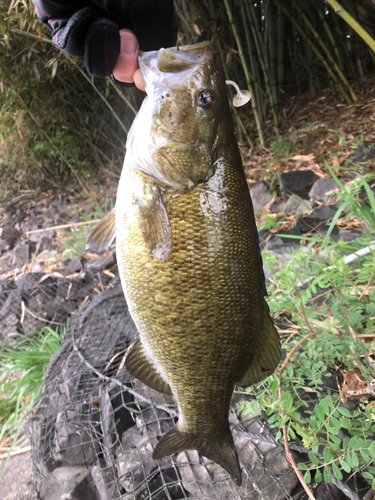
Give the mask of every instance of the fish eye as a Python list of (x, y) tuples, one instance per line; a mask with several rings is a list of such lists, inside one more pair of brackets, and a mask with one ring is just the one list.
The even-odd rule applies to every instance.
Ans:
[(212, 107), (213, 106), (215, 101), (214, 102), (213, 94), (208, 90), (206, 89), (199, 92), (197, 98), (198, 106), (199, 106), (204, 109), (208, 109)]

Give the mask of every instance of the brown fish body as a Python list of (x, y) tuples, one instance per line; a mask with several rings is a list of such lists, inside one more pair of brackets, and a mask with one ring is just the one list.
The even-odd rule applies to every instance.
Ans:
[[(278, 364), (279, 342), (264, 297), (265, 293), (257, 231), (250, 197), (233, 129), (225, 84), (220, 74), (213, 66), (212, 54), (206, 54), (206, 61), (195, 65), (186, 79), (186, 88), (178, 81), (176, 95), (173, 85), (159, 92), (177, 106), (169, 120), (177, 122), (180, 136), (178, 144), (165, 137), (165, 117), (175, 108), (163, 108), (165, 101), (141, 111), (128, 140), (128, 151), (118, 192), (116, 214), (117, 258), (126, 299), (139, 333), (139, 339), (127, 357), (126, 366), (131, 373), (153, 388), (166, 392), (173, 392), (179, 407), (179, 419), (175, 428), (164, 436), (155, 449), (154, 458), (189, 449), (196, 449), (228, 470), (237, 483), (241, 484), (241, 474), (228, 422), (230, 402), (235, 384), (250, 385), (270, 375)], [(195, 101), (207, 87), (219, 109), (202, 114)], [(147, 155), (148, 136), (153, 136), (151, 156), (159, 161), (161, 168), (155, 170), (154, 161), (143, 160), (142, 154)], [(195, 114), (201, 116), (196, 128), (206, 127), (193, 141)], [(173, 71), (177, 74), (179, 52), (172, 52)], [(151, 109), (154, 114), (147, 135), (147, 114)], [(161, 138), (163, 154), (154, 146)], [(178, 108), (178, 96), (186, 106)], [(166, 80), (172, 77), (169, 65)], [(157, 71), (162, 66), (159, 54)], [(184, 142), (184, 125), (188, 131)]]

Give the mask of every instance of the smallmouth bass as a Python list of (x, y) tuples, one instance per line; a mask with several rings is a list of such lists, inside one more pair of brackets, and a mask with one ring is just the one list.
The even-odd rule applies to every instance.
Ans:
[(124, 293), (139, 335), (126, 357), (125, 366), (131, 374), (152, 388), (175, 395), (179, 410), (179, 419), (175, 427), (162, 437), (152, 454), (154, 459), (193, 448), (226, 469), (237, 484), (241, 484), (241, 471), (228, 420), (230, 402), (235, 384), (248, 387), (272, 374), (279, 362), (280, 344), (265, 298), (266, 292), (257, 232), (252, 205), (234, 132), (225, 81), (215, 65), (212, 44), (206, 43), (145, 53), (139, 59), (146, 86), (147, 95), (128, 135), (126, 156), (118, 190), (116, 208), (99, 223), (89, 237), (88, 245), (96, 251), (103, 250), (116, 235), (118, 264)]

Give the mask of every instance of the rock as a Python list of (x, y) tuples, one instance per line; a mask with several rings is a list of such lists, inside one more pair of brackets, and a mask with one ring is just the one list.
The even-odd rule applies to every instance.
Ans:
[(340, 229), (338, 232), (338, 240), (342, 240), (346, 242), (350, 242), (356, 239), (361, 236), (361, 232), (353, 230), (346, 230)]
[(318, 179), (313, 185), (309, 193), (309, 198), (319, 201), (324, 201), (328, 199), (331, 193), (339, 191), (340, 189), (338, 185), (333, 178), (328, 178), (324, 177)]
[(272, 196), (267, 186), (262, 182), (258, 182), (252, 186), (250, 190), (250, 194), (252, 201), (254, 210), (260, 209), (266, 205), (272, 200)]
[(279, 176), (280, 186), (280, 190), (282, 195), (285, 200), (292, 194), (296, 195), (303, 199), (309, 199), (309, 192), (313, 184), (315, 175), (313, 171), (309, 170), (301, 170), (297, 171), (289, 172), (284, 173)]
[(311, 222), (329, 221), (332, 220), (336, 213), (338, 207), (335, 205), (330, 205), (320, 208), (316, 209), (315, 208), (311, 214), (304, 218), (305, 220), (307, 219)]
[(78, 466), (74, 467), (61, 467), (56, 469), (43, 480), (39, 496), (40, 500), (101, 500), (91, 474), (91, 469), (83, 466)]
[(273, 201), (270, 206), (270, 212), (273, 213), (279, 213), (285, 211), (285, 202), (283, 201)]
[(28, 220), (28, 222), (35, 230), (42, 227), (44, 223), (44, 218), (41, 216), (37, 216), (39, 217), (30, 217)]
[(114, 478), (112, 472), (110, 468), (106, 468), (106, 465), (103, 459), (99, 459), (98, 464), (92, 468), (91, 473), (92, 477), (99, 494), (100, 500), (112, 500), (118, 498), (117, 491), (116, 478)]
[(174, 426), (174, 421), (172, 417), (167, 413), (154, 407), (149, 407), (136, 416), (136, 425), (140, 433), (145, 436), (150, 440), (154, 438), (163, 436), (167, 432)]
[[(156, 405), (163, 405), (167, 406), (176, 407), (176, 403), (174, 397), (171, 395), (163, 394), (149, 387), (144, 384), (138, 379), (134, 379), (134, 388), (136, 392), (142, 396)], [(135, 397), (135, 400), (141, 408), (146, 408), (150, 406), (150, 404), (142, 399)]]
[(10, 246), (8, 242), (7, 241), (0, 238), (0, 254), (4, 253), (5, 252), (10, 249)]
[(20, 227), (21, 231), (24, 233), (28, 232), (30, 230), (30, 226), (27, 224), (23, 222), (21, 222)]
[(278, 254), (280, 256), (286, 257), (290, 256), (291, 249), (300, 247), (300, 240), (288, 238), (283, 239), (279, 236), (271, 239), (267, 244), (265, 248), (269, 252)]
[[(85, 410), (84, 405), (77, 405), (76, 409), (67, 411), (65, 410), (58, 413), (55, 424), (55, 441), (54, 458), (56, 462), (60, 462), (71, 465), (91, 465), (95, 463), (97, 452), (95, 447), (95, 443), (91, 438), (90, 434), (84, 428), (89, 426), (90, 419), (89, 415), (85, 416), (80, 413)], [(86, 407), (86, 412), (89, 410)]]
[(102, 256), (87, 262), (85, 266), (86, 271), (95, 272), (99, 272), (97, 271), (103, 270), (112, 266), (117, 262), (116, 258), (116, 254), (115, 249), (108, 254), (109, 255)]
[(288, 199), (284, 206), (284, 210), (287, 215), (293, 215), (302, 214), (307, 211), (311, 209), (311, 204), (309, 201), (302, 199), (299, 196), (295, 195)]
[(375, 143), (368, 141), (364, 141), (362, 145), (357, 148), (345, 161), (342, 166), (345, 167), (358, 163), (362, 163), (367, 162), (375, 158)]
[(19, 266), (23, 265), (24, 264), (29, 261), (31, 254), (31, 249), (29, 244), (25, 243), (20, 243), (15, 246), (14, 252), (14, 256), (13, 260), (12, 265)]
[(0, 231), (2, 232), (0, 233), (1, 239), (5, 241), (8, 248), (6, 249), (13, 249), (17, 240), (20, 235), (20, 233), (15, 227), (9, 226), (4, 226)]
[(122, 445), (118, 450), (116, 464), (117, 471), (120, 482), (127, 492), (133, 491), (157, 468), (158, 464), (152, 458), (153, 447), (147, 437), (141, 434), (136, 427), (132, 427), (125, 432), (122, 437)]
[(82, 269), (82, 264), (80, 260), (81, 259), (76, 258), (76, 259), (71, 260), (68, 265), (66, 270), (68, 274), (70, 274), (79, 273)]

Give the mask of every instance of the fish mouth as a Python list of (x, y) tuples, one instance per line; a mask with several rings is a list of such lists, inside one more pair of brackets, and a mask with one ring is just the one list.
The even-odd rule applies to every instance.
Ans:
[(196, 44), (183, 46), (179, 47), (163, 48), (157, 51), (141, 52), (138, 59), (140, 68), (146, 83), (146, 92), (147, 90), (147, 84), (165, 86), (169, 86), (174, 73), (179, 78), (189, 75), (212, 58), (215, 52), (214, 45), (210, 42), (203, 42)]

